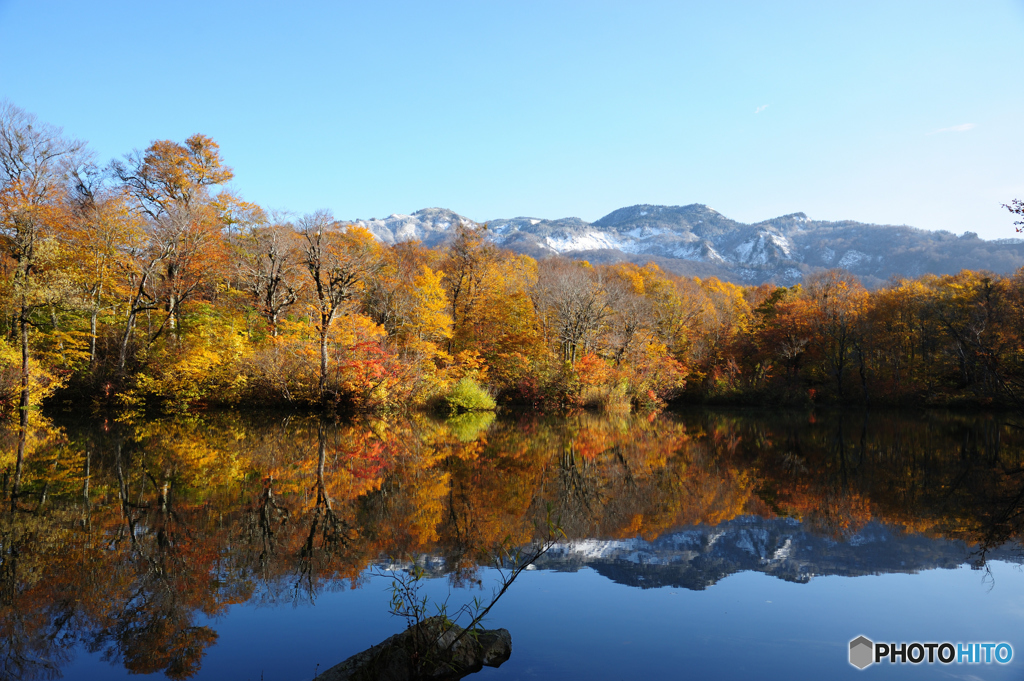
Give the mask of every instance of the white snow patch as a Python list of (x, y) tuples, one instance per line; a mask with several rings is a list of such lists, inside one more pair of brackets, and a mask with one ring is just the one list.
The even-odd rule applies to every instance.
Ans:
[(861, 534), (856, 534), (849, 538), (847, 542), (848, 546), (860, 546), (864, 544), (872, 542), (873, 538), (866, 537)]
[(748, 536), (744, 535), (737, 541), (736, 546), (753, 555), (758, 555), (759, 552), (756, 550), (751, 540)]
[(395, 232), (396, 236), (410, 237), (414, 237), (416, 233), (416, 225), (412, 223), (408, 223), (399, 227)]
[(675, 249), (672, 253), (674, 256), (683, 259), (700, 259), (698, 255), (699, 251), (699, 247), (689, 246), (684, 246)]
[(846, 252), (838, 264), (838, 266), (846, 268), (857, 265), (864, 262), (870, 262), (872, 258), (868, 254), (852, 249)]
[(786, 237), (780, 234), (772, 232), (767, 232), (767, 238), (780, 249), (787, 258), (791, 258), (792, 249), (792, 245)]
[(715, 249), (709, 246), (708, 249), (707, 260), (719, 261), (721, 262), (725, 260)]
[(590, 231), (579, 234), (562, 237), (549, 236), (545, 238), (545, 243), (554, 250), (558, 252), (581, 250), (616, 249), (621, 249), (623, 244), (613, 237), (602, 233)]
[(636, 238), (649, 238), (662, 235), (669, 231), (662, 228), (650, 227), (637, 227), (625, 233), (625, 236)]
[(735, 248), (735, 252), (739, 255), (739, 261), (744, 262), (750, 258), (756, 242), (752, 240), (741, 244)]
[(647, 249), (648, 245), (640, 241), (634, 241), (632, 242), (620, 242), (618, 247), (621, 251), (629, 253), (640, 253)]
[(739, 262), (750, 265), (765, 265), (775, 257), (774, 249), (781, 251), (784, 257), (791, 258), (792, 245), (783, 235), (770, 231), (761, 231), (754, 238), (739, 245), (733, 251), (738, 254)]
[(792, 542), (790, 538), (787, 538), (784, 544), (773, 553), (772, 560), (775, 561), (781, 561), (787, 559), (791, 552)]
[(646, 542), (637, 539), (623, 540), (605, 540), (587, 539), (556, 544), (551, 551), (555, 555), (576, 555), (586, 558), (594, 559), (610, 557), (617, 553), (625, 551), (635, 552), (640, 548), (646, 548)]

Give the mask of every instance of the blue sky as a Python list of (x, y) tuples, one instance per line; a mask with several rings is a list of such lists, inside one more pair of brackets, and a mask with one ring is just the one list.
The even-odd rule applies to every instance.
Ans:
[(801, 210), (817, 219), (849, 219), (978, 233), (987, 238), (1014, 236), (1011, 216), (999, 205), (1024, 196), (1024, 0), (996, 2), (529, 2), (168, 2), (0, 0), (0, 95), (89, 143), (101, 159), (114, 158), (157, 139), (181, 140), (198, 131), (217, 139), (243, 196), (269, 207), (304, 212), (328, 207), (340, 218), (370, 218), (442, 205), (476, 220), (515, 216), (596, 218), (625, 205), (705, 203), (735, 220), (754, 221)]

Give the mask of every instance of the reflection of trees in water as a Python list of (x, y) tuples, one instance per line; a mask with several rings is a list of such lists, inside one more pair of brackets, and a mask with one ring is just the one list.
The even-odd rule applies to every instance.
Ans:
[(557, 501), (555, 505), (556, 515), (560, 520), (564, 533), (570, 537), (585, 537), (595, 530), (593, 526), (595, 506), (600, 503), (601, 492), (599, 479), (593, 475), (588, 475), (591, 463), (576, 453), (574, 444), (571, 440), (563, 446), (558, 467)]
[(328, 565), (338, 556), (346, 556), (356, 533), (345, 518), (340, 518), (334, 509), (325, 476), (325, 469), (327, 453), (327, 426), (322, 420), (317, 427), (317, 459), (314, 492), (315, 502), (310, 513), (306, 514), (304, 520), (308, 528), (305, 540), (299, 552), (298, 576), (295, 586), (296, 599), (302, 593), (311, 603), (319, 587), (319, 578), (323, 566)]
[(698, 417), (709, 431), (724, 427), (739, 434), (743, 440), (735, 455), (749, 466), (760, 482), (759, 492), (775, 512), (800, 518), (808, 525), (835, 537), (850, 536), (873, 517), (914, 531), (964, 541), (983, 551), (1020, 538), (1024, 495), (1024, 434), (995, 416), (934, 413), (912, 418), (896, 414), (833, 413), (807, 418), (748, 419), (723, 425), (713, 414)]
[(290, 519), (290, 510), (278, 503), (273, 490), (274, 478), (271, 476), (265, 479), (263, 490), (247, 510), (245, 521), (242, 527), (242, 541), (255, 555), (250, 559), (256, 573), (264, 578), (269, 577), (268, 570), (272, 556), (279, 550), (278, 530)]
[[(89, 486), (82, 484), (77, 509), (70, 502), (48, 512), (25, 510), (23, 502), (4, 515), (3, 604), (3, 674), (10, 678), (52, 677), (74, 643), (80, 641), (89, 649), (138, 673), (165, 672), (170, 678), (186, 678), (198, 670), (205, 649), (217, 639), (210, 628), (193, 626), (197, 611), (214, 614), (215, 610), (202, 601), (209, 598), (210, 588), (195, 581), (196, 567), (190, 564), (188, 531), (174, 508), (168, 484), (163, 484), (142, 465), (134, 481), (125, 469), (131, 465), (119, 444), (114, 455), (115, 478), (109, 491), (116, 502), (109, 505), (104, 522), (93, 524)], [(41, 497), (44, 501), (52, 481), (41, 481)], [(24, 566), (23, 557), (30, 557), (32, 563)], [(32, 627), (26, 627), (27, 617), (32, 617)], [(32, 608), (42, 601), (44, 608)]]
[(112, 550), (123, 553), (123, 560), (113, 565), (125, 587), (112, 594), (110, 609), (103, 621), (86, 639), (87, 648), (109, 661), (120, 661), (132, 673), (151, 673), (162, 671), (170, 678), (188, 678), (198, 670), (205, 650), (217, 640), (217, 634), (207, 626), (196, 626), (193, 620), (199, 611), (209, 616), (217, 614), (231, 597), (210, 582), (212, 575), (201, 570), (214, 567), (197, 543), (196, 529), (175, 508), (169, 468), (156, 469), (142, 456), (134, 457), (118, 442), (114, 447), (114, 466), (116, 473), (116, 489), (122, 523), (109, 540)]
[(325, 589), (357, 580), (370, 561), (383, 555), (400, 560), (430, 554), (442, 559), (454, 582), (475, 582), (477, 565), (502, 543), (524, 545), (535, 539), (549, 505), (568, 538), (643, 536), (649, 539), (676, 526), (719, 523), (746, 514), (794, 516), (831, 537), (851, 536), (870, 518), (975, 545), (980, 563), (993, 548), (1019, 539), (1024, 508), (1024, 433), (991, 416), (915, 416), (849, 414), (746, 416), (703, 412), (649, 419), (579, 415), (566, 419), (522, 418), (496, 421), (473, 437), (424, 418), (396, 422), (336, 423), (301, 417), (256, 425), (234, 414), (209, 419), (43, 430), (27, 435), (21, 487), (0, 516), (0, 679), (55, 675), (77, 643), (136, 672), (162, 671), (181, 679), (195, 672), (217, 633), (194, 622), (244, 600), (309, 602)]
[[(0, 451), (16, 450), (14, 463), (3, 472), (4, 507), (0, 515), (0, 679), (55, 678), (60, 676), (60, 668), (70, 657), (70, 648), (76, 641), (81, 620), (74, 606), (78, 596), (73, 588), (48, 589), (40, 597), (32, 593), (35, 586), (46, 585), (47, 573), (53, 569), (54, 557), (38, 549), (59, 539), (61, 526), (88, 525), (88, 488), (84, 487), (85, 498), (55, 509), (47, 505), (53, 481), (49, 478), (39, 484), (24, 485), (26, 472), (52, 461), (57, 438), (48, 424), (33, 416), (31, 420), (23, 418), (18, 429), (5, 433), (0, 429)], [(29, 461), (28, 456), (34, 449), (40, 461)], [(60, 471), (52, 470), (51, 478), (62, 477)], [(8, 450), (10, 442), (17, 443)]]
[(39, 566), (37, 557), (33, 555), (32, 547), (41, 539), (33, 535), (45, 528), (36, 516), (7, 511), (0, 520), (0, 610), (0, 679), (58, 678), (60, 667), (70, 658), (67, 638), (75, 637), (69, 617), (60, 599), (39, 603), (36, 608), (26, 608), (21, 597), (26, 582), (32, 580), (34, 572)]

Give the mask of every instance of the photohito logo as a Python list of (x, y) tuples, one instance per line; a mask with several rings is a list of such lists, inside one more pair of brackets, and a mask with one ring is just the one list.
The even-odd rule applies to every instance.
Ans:
[(1013, 654), (1012, 646), (1005, 642), (981, 642), (957, 643), (947, 642), (875, 643), (864, 636), (859, 636), (849, 642), (849, 663), (861, 670), (874, 663), (888, 662), (892, 664), (918, 664), (922, 662), (948, 664), (989, 664), (993, 663), (1006, 664), (1012, 660)]
[(859, 669), (863, 669), (873, 662), (874, 652), (874, 643), (862, 635), (849, 642), (850, 647), (849, 658), (850, 663)]

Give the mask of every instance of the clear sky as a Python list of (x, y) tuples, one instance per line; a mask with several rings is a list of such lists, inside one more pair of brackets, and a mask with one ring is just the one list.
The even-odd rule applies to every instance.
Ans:
[(526, 1), (193, 2), (0, 0), (0, 95), (88, 142), (103, 160), (162, 139), (182, 140), (197, 131), (215, 138), (236, 175), (233, 185), (250, 201), (300, 213), (328, 207), (341, 219), (380, 217), (440, 205), (477, 220), (515, 216), (596, 218), (630, 204), (706, 204), (732, 218), (751, 222), (801, 210), (816, 219), (849, 219), (978, 233), (987, 238), (1014, 236), (1011, 216), (999, 205), (1024, 196), (1024, 1), (822, 2), (588, 2)]

